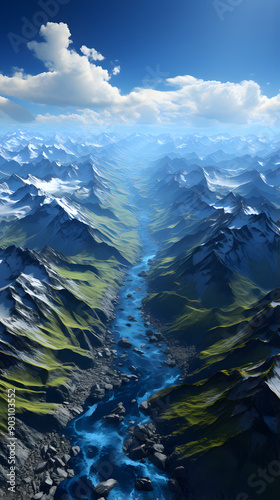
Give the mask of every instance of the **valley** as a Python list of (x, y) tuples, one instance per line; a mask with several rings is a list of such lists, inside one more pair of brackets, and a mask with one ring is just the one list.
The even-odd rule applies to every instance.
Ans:
[[(102, 486), (109, 499), (223, 500), (260, 498), (278, 499), (278, 475), (270, 472), (270, 480), (257, 481), (261, 471), (279, 463), (280, 452), (277, 436), (279, 431), (280, 231), (280, 141), (275, 138), (246, 137), (158, 136), (136, 134), (126, 137), (102, 134), (94, 137), (37, 136), (19, 131), (0, 138), (0, 429), (2, 433), (0, 452), (0, 475), (4, 486), (7, 441), (6, 414), (8, 389), (15, 388), (18, 448), (17, 467), (21, 469), (18, 498), (58, 499), (102, 498)], [(58, 462), (72, 446), (77, 446), (68, 467), (65, 461), (60, 476)], [(57, 451), (52, 465), (52, 453), (39, 451), (55, 439)], [(43, 470), (36, 470), (39, 460), (46, 464)], [(45, 486), (46, 477), (50, 479), (49, 487)]]

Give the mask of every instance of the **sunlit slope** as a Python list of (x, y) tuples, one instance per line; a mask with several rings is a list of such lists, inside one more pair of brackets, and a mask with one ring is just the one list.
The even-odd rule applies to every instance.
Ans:
[[(6, 389), (11, 386), (17, 388), (17, 416), (30, 425), (35, 416), (40, 428), (40, 417), (53, 412), (71, 389), (71, 379), (74, 373), (95, 366), (96, 349), (104, 346), (107, 320), (112, 317), (116, 298), (125, 270), (137, 260), (140, 250), (135, 213), (124, 179), (124, 172), (119, 168), (116, 173), (112, 167), (107, 174), (103, 172), (102, 179), (79, 181), (74, 190), (72, 182), (64, 182), (62, 190), (58, 177), (50, 179), (31, 178), (21, 179), (8, 177), (2, 187), (3, 213), (0, 238), (1, 253), (0, 264), (1, 285), (0, 302), (1, 344), (0, 381), (2, 403), (6, 400)], [(1, 431), (6, 429), (5, 403), (0, 418)], [(9, 216), (4, 216), (5, 206), (9, 212)], [(58, 165), (54, 174), (59, 175)]]

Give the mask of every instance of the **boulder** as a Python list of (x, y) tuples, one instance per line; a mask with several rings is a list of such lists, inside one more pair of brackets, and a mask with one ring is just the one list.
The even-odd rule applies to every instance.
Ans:
[(149, 329), (150, 330), (146, 330), (145, 334), (146, 332), (146, 336), (150, 336), (154, 335), (154, 332), (153, 331)]
[(136, 353), (140, 355), (144, 355), (145, 354), (144, 351), (141, 350), (137, 348), (133, 348), (132, 350)]
[(36, 467), (35, 468), (34, 472), (35, 474), (39, 474), (45, 471), (47, 468), (48, 463), (46, 461), (38, 463)]
[(165, 454), (157, 452), (155, 452), (153, 456), (152, 454), (149, 458), (152, 463), (158, 468), (162, 470), (166, 469), (165, 468), (165, 464), (167, 459), (167, 457)]
[(157, 337), (155, 335), (153, 335), (149, 338), (149, 342), (152, 343), (158, 342), (156, 341), (158, 340)]
[(138, 444), (139, 446), (139, 443), (135, 443), (137, 442), (131, 437), (127, 439), (126, 439), (123, 444), (123, 449), (125, 453), (131, 448), (134, 446), (135, 448)]
[(123, 338), (119, 340), (118, 345), (123, 348), (128, 349), (132, 347), (132, 343), (127, 340), (126, 338)]
[(122, 380), (120, 379), (113, 379), (111, 382), (115, 390), (115, 388), (120, 388), (122, 384)]
[(111, 413), (119, 415), (125, 415), (126, 411), (124, 406), (122, 402), (118, 403), (114, 408)]
[(66, 465), (69, 461), (70, 461), (71, 457), (70, 455), (66, 453), (66, 454), (63, 455), (62, 459)]
[(149, 429), (152, 433), (153, 434), (155, 434), (156, 430), (156, 426), (154, 422), (150, 422), (147, 424), (145, 424), (145, 427)]
[(46, 477), (44, 481), (41, 483), (41, 487), (43, 491), (49, 491), (52, 486), (53, 486), (53, 481), (50, 477)]
[(47, 455), (48, 450), (48, 446), (46, 445), (44, 445), (41, 449), (41, 456), (44, 457), (45, 457), (46, 453)]
[(150, 439), (149, 438), (147, 434), (136, 429), (134, 433), (135, 438), (141, 442), (146, 442)]
[(149, 402), (146, 400), (147, 401), (143, 401), (139, 406), (139, 410), (145, 414), (147, 414), (150, 406)]
[(54, 470), (54, 471), (57, 476), (64, 479), (65, 477), (65, 480), (68, 476), (67, 472), (63, 469), (59, 467)]
[(164, 451), (164, 446), (161, 444), (154, 444), (153, 447), (154, 452), (163, 453)]
[(33, 494), (32, 500), (41, 500), (44, 494), (41, 490), (40, 492), (39, 492), (34, 495)]
[(151, 438), (153, 434), (149, 428), (145, 426), (138, 424), (135, 428), (133, 432), (133, 435), (138, 441), (145, 442), (149, 440), (149, 438)]
[(65, 464), (61, 458), (55, 457), (54, 456), (55, 464), (58, 467), (63, 467), (61, 468), (65, 467)]
[(147, 272), (143, 270), (144, 271), (142, 271), (139, 273), (138, 274), (139, 277), (147, 277)]
[(117, 485), (117, 481), (114, 479), (110, 479), (106, 481), (99, 483), (94, 489), (94, 491), (98, 499), (99, 498), (100, 499), (102, 497), (107, 497), (112, 489)]
[(147, 477), (143, 477), (145, 478), (137, 478), (134, 484), (135, 489), (139, 491), (153, 491), (153, 486), (151, 480)]
[(147, 454), (146, 445), (144, 444), (135, 448), (129, 449), (128, 454), (129, 457), (133, 460), (141, 460), (142, 458), (146, 458)]
[(170, 367), (175, 367), (176, 365), (176, 361), (174, 359), (170, 359), (169, 357), (169, 359), (164, 361), (165, 364)]
[(76, 457), (80, 452), (81, 451), (79, 446), (73, 446), (70, 451), (70, 453), (72, 457)]
[(56, 492), (57, 488), (56, 486), (52, 486), (49, 491), (49, 495), (52, 497), (54, 497)]
[(118, 423), (122, 422), (122, 421), (124, 417), (118, 414), (113, 414), (113, 413), (103, 417), (103, 421), (109, 423)]
[(55, 459), (53, 458), (49, 458), (48, 463), (49, 467), (52, 468), (55, 466)]
[(155, 338), (156, 337), (158, 341), (163, 341), (164, 339), (163, 335), (159, 332), (155, 332), (157, 333), (154, 333)]
[(28, 477), (23, 478), (23, 482), (26, 484), (30, 484), (32, 481), (32, 480), (31, 476), (26, 476)]

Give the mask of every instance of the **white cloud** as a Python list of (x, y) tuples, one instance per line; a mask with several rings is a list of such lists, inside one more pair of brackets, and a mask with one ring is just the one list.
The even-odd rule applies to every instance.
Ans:
[(68, 50), (69, 46), (72, 42), (70, 39), (71, 34), (67, 25), (63, 23), (47, 23), (45, 26), (41, 25), (40, 34), (45, 40), (45, 42), (32, 41), (27, 44), (28, 48), (33, 51), (35, 56), (40, 60), (44, 62), (45, 66), (51, 70), (66, 71), (72, 68), (75, 61), (77, 59), (74, 54), (74, 51)]
[(203, 82), (203, 80), (198, 80), (192, 76), (188, 75), (184, 75), (186, 76), (178, 76), (174, 78), (167, 78), (167, 80), (166, 80), (168, 84), (182, 87), (196, 83), (201, 82)]
[(118, 75), (120, 72), (120, 68), (121, 70), (120, 66), (115, 66), (112, 72), (114, 76), (115, 75)]
[(107, 105), (120, 99), (119, 90), (108, 83), (110, 76), (107, 70), (90, 62), (87, 56), (78, 54), (75, 50), (69, 49), (71, 35), (67, 25), (63, 23), (48, 23), (40, 28), (40, 35), (45, 39), (44, 43), (33, 41), (28, 43), (28, 47), (38, 59), (42, 61), (48, 70), (37, 75), (27, 75), (22, 72), (18, 72), (11, 77), (0, 75), (0, 93), (6, 95), (45, 104), (61, 106), (79, 106), (90, 107)]
[(84, 45), (83, 45), (80, 50), (85, 55), (90, 59), (94, 60), (95, 61), (101, 61), (105, 59), (103, 55), (94, 49), (95, 48), (90, 49)]
[(280, 126), (280, 95), (271, 98), (270, 99), (266, 97), (263, 98), (262, 103), (256, 114), (255, 118), (257, 121), (261, 115), (262, 119), (262, 123), (265, 125), (273, 125)]
[[(256, 82), (248, 79), (239, 83), (201, 80), (189, 75), (178, 76), (173, 78), (162, 79), (166, 86), (164, 90), (160, 90), (138, 87), (126, 95), (122, 95), (119, 89), (110, 84), (110, 72), (92, 61), (101, 61), (105, 58), (98, 52), (83, 45), (80, 50), (80, 54), (71, 47), (71, 34), (67, 25), (63, 23), (48, 23), (39, 30), (43, 42), (28, 42), (28, 48), (45, 65), (45, 70), (37, 75), (27, 75), (18, 68), (11, 78), (0, 74), (0, 94), (46, 105), (55, 105), (61, 108), (71, 108), (71, 112), (52, 114), (38, 115), (37, 120), (41, 123), (96, 123), (100, 124), (121, 123), (127, 124), (142, 123), (166, 123), (179, 125), (204, 126), (221, 123), (238, 124), (260, 123), (271, 124), (279, 124), (280, 95), (270, 98), (264, 95)], [(116, 76), (120, 71), (120, 66), (115, 66), (111, 73)]]
[(58, 125), (82, 125), (86, 126), (89, 125), (93, 125), (102, 126), (106, 124), (104, 120), (101, 118), (100, 114), (92, 110), (86, 109), (81, 111), (78, 113), (72, 113), (56, 115), (52, 115), (48, 113), (44, 115), (37, 115), (37, 122), (48, 125), (49, 124), (53, 126)]

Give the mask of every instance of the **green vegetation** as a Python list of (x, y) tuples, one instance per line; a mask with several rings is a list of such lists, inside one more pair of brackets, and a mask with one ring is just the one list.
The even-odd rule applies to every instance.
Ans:
[[(165, 410), (160, 411), (159, 427), (164, 435), (169, 436), (167, 443), (172, 443), (180, 459), (188, 469), (192, 471), (192, 464), (198, 463), (196, 470), (209, 469), (207, 473), (221, 483), (228, 482), (228, 491), (233, 492), (232, 477), (227, 476), (226, 467), (224, 479), (217, 478), (218, 471), (223, 470), (223, 462), (229, 459), (234, 467), (238, 464), (246, 470), (244, 477), (250, 474), (258, 464), (258, 456), (254, 448), (259, 446), (264, 462), (267, 453), (264, 435), (273, 443), (275, 437), (264, 418), (264, 414), (273, 420), (279, 412), (279, 399), (266, 383), (278, 377), (275, 373), (275, 368), (278, 363), (279, 336), (277, 330), (279, 322), (278, 311), (271, 306), (272, 300), (280, 296), (280, 289), (268, 294), (268, 286), (277, 283), (277, 278), (269, 280), (275, 268), (275, 276), (279, 277), (279, 264), (265, 259), (258, 263), (257, 259), (249, 261), (246, 276), (241, 266), (227, 265), (213, 252), (205, 253), (205, 260), (196, 259), (199, 247), (207, 242), (211, 236), (211, 219), (200, 220), (193, 214), (179, 214), (174, 209), (175, 196), (165, 203), (165, 197), (153, 185), (154, 193), (150, 206), (151, 223), (150, 228), (153, 234), (160, 242), (162, 250), (152, 266), (148, 277), (150, 294), (145, 301), (145, 309), (161, 324), (161, 330), (170, 341), (176, 340), (181, 346), (194, 345), (199, 353), (191, 360), (186, 384), (155, 393), (149, 400), (155, 411), (163, 407), (158, 400), (163, 400), (167, 405)], [(152, 187), (142, 183), (142, 194), (149, 193)]]
[[(65, 387), (73, 371), (94, 366), (94, 348), (101, 346), (107, 320), (113, 309), (111, 302), (117, 294), (124, 273), (128, 265), (135, 263), (139, 257), (140, 247), (135, 210), (131, 205), (128, 191), (120, 186), (124, 185), (122, 170), (116, 173), (113, 169), (106, 177), (110, 189), (100, 203), (100, 215), (80, 204), (79, 212), (96, 232), (96, 241), (105, 242), (109, 246), (96, 253), (94, 247), (70, 256), (59, 254), (50, 248), (43, 249), (37, 248), (38, 265), (44, 265), (49, 278), (49, 283), (42, 282), (43, 291), (37, 299), (26, 289), (26, 297), (30, 306), (28, 312), (21, 322), (16, 322), (19, 318), (15, 310), (13, 314), (13, 321), (6, 325), (7, 333), (13, 340), (13, 344), (6, 353), (2, 349), (0, 367), (1, 376), (0, 389), (0, 430), (5, 432), (7, 421), (7, 389), (15, 386), (17, 395), (17, 417), (22, 418), (33, 414), (37, 416), (52, 413), (57, 409), (57, 405), (52, 399), (50, 389)], [(1, 239), (0, 245), (5, 248), (11, 245), (29, 247), (37, 236), (36, 231), (41, 231), (40, 220), (36, 226), (29, 224), (24, 226), (21, 221), (15, 221), (10, 227), (7, 221), (7, 231)], [(106, 254), (106, 249), (112, 249), (112, 255)]]

